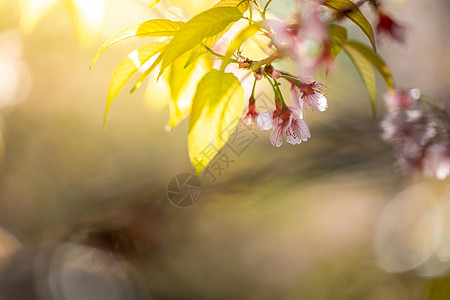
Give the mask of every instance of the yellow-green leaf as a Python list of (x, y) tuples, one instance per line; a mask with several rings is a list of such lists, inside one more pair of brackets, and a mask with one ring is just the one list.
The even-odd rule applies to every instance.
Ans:
[(153, 1), (150, 5), (149, 8), (151, 8), (158, 4), (160, 1), (161, 0), (157, 0)]
[(201, 56), (207, 52), (206, 48), (202, 45), (199, 45), (191, 51), (190, 56), (186, 63), (185, 68), (189, 67), (192, 63), (193, 63)]
[(236, 37), (231, 43), (226, 53), (222, 63), (221, 69), (224, 70), (229, 63), (231, 57), (236, 50), (238, 50), (245, 41), (256, 33), (261, 27), (261, 23), (255, 23), (243, 29)]
[(334, 58), (338, 57), (337, 56), (340, 52), (342, 48), (342, 44), (344, 44), (347, 40), (347, 31), (345, 27), (335, 24), (331, 24), (329, 28), (329, 33), (330, 39), (332, 42), (331, 52), (331, 56)]
[(188, 139), (189, 147), (189, 155), (197, 173), (200, 173), (211, 161), (228, 140), (230, 135), (235, 129), (242, 114), (244, 106), (244, 92), (239, 81), (233, 74), (220, 71), (213, 69), (206, 74), (199, 83), (193, 100), (190, 118)]
[(163, 58), (160, 71), (160, 76), (165, 68), (169, 66), (174, 60), (201, 43), (206, 38), (214, 36), (223, 31), (229, 24), (238, 21), (243, 15), (236, 7), (215, 7), (217, 8), (212, 8), (196, 16), (184, 25), (182, 27), (175, 35), (164, 52)]
[(214, 46), (227, 31), (231, 28), (233, 24), (229, 24), (226, 28), (217, 34), (211, 37), (204, 39), (203, 44), (210, 48), (213, 48)]
[(197, 84), (205, 74), (211, 67), (207, 63), (205, 58), (197, 58), (189, 67), (185, 68), (186, 61), (189, 57), (190, 53), (187, 53), (174, 61), (170, 68), (169, 76), (167, 76), (167, 81), (170, 88), (171, 99), (169, 101), (170, 119), (168, 124), (171, 128), (175, 126), (189, 115), (191, 108), (192, 100), (196, 91)]
[(168, 84), (170, 88), (170, 92), (171, 98), (169, 102), (170, 117), (168, 125), (172, 127), (176, 126), (180, 121), (187, 117), (190, 111), (192, 100), (195, 91), (195, 87), (190, 95), (186, 95), (181, 93), (189, 81), (190, 84), (195, 86), (200, 78), (197, 78), (197, 82), (192, 83), (192, 74), (195, 68), (197, 67), (195, 62), (189, 65), (189, 67), (185, 67), (187, 61), (190, 57), (189, 51), (177, 59), (171, 64), (168, 79)]
[(113, 100), (117, 95), (123, 88), (132, 75), (136, 73), (150, 58), (160, 52), (167, 45), (160, 42), (155, 42), (130, 53), (127, 58), (122, 61), (116, 69), (114, 73), (109, 87), (108, 94), (107, 102), (104, 119), (104, 126), (106, 126), (107, 118), (108, 113)]
[(250, 3), (250, 0), (221, 0), (212, 7), (235, 7), (239, 9), (242, 13), (245, 13), (249, 7)]
[[(145, 69), (133, 87), (130, 91), (130, 93), (132, 93), (139, 88), (144, 80), (157, 66), (157, 65), (161, 63), (162, 59), (162, 53), (155, 59), (155, 60), (152, 65)], [(165, 51), (164, 50), (164, 48), (160, 51), (161, 52)]]
[[(244, 14), (247, 10), (249, 8), (250, 2), (249, 0), (223, 0), (214, 5), (214, 7), (235, 7)], [(218, 40), (231, 28), (232, 24), (229, 24), (226, 29), (214, 36), (206, 39), (204, 42), (205, 45), (209, 47), (213, 47)]]
[(114, 44), (120, 41), (133, 37), (167, 37), (174, 36), (182, 26), (185, 23), (178, 21), (173, 21), (166, 19), (153, 19), (126, 27), (114, 35), (103, 44), (95, 56), (90, 65), (90, 69), (94, 63), (95, 63), (99, 56), (105, 49)]
[(369, 39), (370, 43), (371, 43), (374, 50), (376, 49), (374, 34), (372, 27), (370, 23), (359, 9), (354, 3), (349, 0), (326, 0), (321, 4), (331, 9), (335, 10), (341, 14), (344, 15), (359, 27)]
[(170, 67), (169, 78), (168, 82), (171, 90), (171, 96), (176, 99), (187, 81), (189, 77), (194, 70), (195, 64), (191, 64), (189, 67), (185, 68), (186, 63), (190, 56), (190, 53), (187, 53), (175, 60)]
[(370, 48), (363, 44), (357, 41), (349, 41), (346, 43), (347, 47), (351, 47), (356, 50), (364, 56), (378, 71), (384, 79), (387, 85), (389, 90), (392, 91), (395, 89), (395, 85), (394, 80), (390, 71), (388, 67), (381, 57), (375, 52)]
[(358, 70), (365, 84), (368, 91), (371, 103), (372, 112), (375, 117), (376, 110), (376, 98), (377, 90), (375, 73), (373, 69), (372, 64), (366, 59), (364, 55), (359, 52), (359, 51), (348, 45), (344, 44), (343, 48), (350, 58)]

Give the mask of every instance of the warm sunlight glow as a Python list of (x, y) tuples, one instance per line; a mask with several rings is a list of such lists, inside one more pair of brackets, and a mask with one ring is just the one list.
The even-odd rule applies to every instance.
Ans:
[(89, 43), (96, 35), (96, 32), (101, 28), (104, 12), (105, 0), (23, 0), (19, 0), (18, 3), (21, 16), (19, 24), (20, 29), (25, 33), (29, 33), (33, 31), (38, 24), (55, 5), (58, 4), (66, 10), (66, 14), (68, 18), (72, 23), (77, 35), (79, 41), (83, 44)]

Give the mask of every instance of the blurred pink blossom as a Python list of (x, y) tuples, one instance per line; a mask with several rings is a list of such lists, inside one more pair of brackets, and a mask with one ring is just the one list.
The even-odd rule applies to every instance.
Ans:
[(386, 94), (384, 97), (385, 102), (389, 109), (393, 110), (400, 109), (406, 109), (410, 107), (413, 102), (419, 100), (420, 98), (420, 90), (416, 89), (412, 89), (408, 91), (404, 90), (393, 93)]
[(426, 175), (430, 177), (435, 177), (441, 180), (447, 178), (450, 174), (450, 138), (447, 141), (434, 144), (430, 146), (426, 153), (426, 157), (424, 167)]
[[(385, 96), (385, 101), (390, 109), (391, 113), (387, 115), (381, 123), (382, 133), (382, 138), (392, 144), (396, 152), (399, 165), (401, 166), (405, 173), (414, 174), (419, 174), (440, 179), (444, 179), (448, 177), (450, 172), (450, 135), (448, 129), (449, 122), (448, 115), (439, 105), (430, 105), (426, 107), (426, 103), (420, 101), (420, 93), (417, 89), (408, 91), (397, 91), (393, 94)], [(441, 114), (448, 116), (440, 119)]]
[(324, 64), (329, 68), (333, 60), (331, 56), (329, 44), (329, 24), (322, 19), (320, 8), (321, 4), (317, 1), (303, 1), (302, 13), (297, 16), (294, 22), (287, 23), (277, 20), (266, 20), (265, 25), (273, 44), (277, 49), (281, 55), (286, 56), (293, 60), (296, 64), (299, 72), (304, 75), (309, 75), (313, 72), (320, 66)]
[(378, 21), (376, 27), (376, 31), (378, 36), (389, 36), (390, 38), (399, 42), (405, 42), (405, 37), (406, 27), (398, 23), (384, 11), (381, 7), (377, 7)]

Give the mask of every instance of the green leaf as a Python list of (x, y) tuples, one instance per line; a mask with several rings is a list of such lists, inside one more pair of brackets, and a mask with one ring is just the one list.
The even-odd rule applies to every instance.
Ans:
[(133, 87), (130, 91), (130, 93), (132, 93), (140, 87), (145, 79), (157, 66), (157, 65), (161, 63), (162, 59), (162, 52), (164, 51), (164, 47), (160, 52), (161, 52), (150, 67), (145, 70), (144, 71), (139, 78)]
[(198, 46), (194, 48), (191, 52), (189, 57), (184, 67), (187, 68), (193, 63), (201, 56), (207, 52), (206, 48), (202, 45), (198, 45)]
[(179, 95), (180, 92), (183, 88), (194, 69), (195, 64), (191, 64), (189, 67), (185, 68), (186, 62), (190, 57), (190, 53), (187, 53), (175, 60), (170, 67), (169, 78), (168, 82), (170, 87), (171, 92), (171, 96), (176, 99)]
[(225, 33), (231, 28), (233, 24), (229, 24), (226, 28), (217, 34), (211, 37), (204, 39), (203, 44), (210, 48), (213, 48), (214, 46)]
[(358, 26), (364, 33), (368, 37), (371, 44), (374, 50), (376, 50), (376, 46), (374, 37), (374, 33), (372, 27), (370, 23), (359, 9), (354, 3), (349, 0), (326, 0), (321, 4), (331, 9), (335, 10), (341, 14), (344, 15)]
[(154, 19), (132, 25), (123, 29), (114, 35), (103, 44), (95, 56), (90, 65), (90, 69), (94, 63), (95, 63), (99, 56), (105, 49), (114, 44), (120, 41), (133, 37), (167, 37), (174, 36), (183, 25), (183, 22), (167, 20), (168, 19)]
[(171, 99), (169, 101), (170, 118), (168, 125), (172, 127), (176, 126), (181, 121), (188, 116), (190, 111), (192, 100), (195, 90), (194, 88), (190, 96), (182, 92), (188, 83), (195, 86), (199, 82), (192, 83), (192, 74), (196, 66), (196, 62), (192, 63), (189, 67), (185, 68), (186, 63), (190, 56), (189, 52), (176, 59), (171, 65), (167, 81), (170, 88)]
[(149, 8), (151, 8), (158, 4), (160, 1), (161, 0), (157, 0), (153, 1), (150, 5)]
[(357, 50), (345, 44), (344, 43), (343, 48), (350, 58), (358, 70), (367, 88), (369, 94), (373, 116), (375, 116), (376, 110), (376, 98), (377, 90), (375, 73), (373, 69), (372, 65), (369, 60), (366, 59), (364, 55)]
[(335, 59), (340, 52), (342, 48), (342, 44), (344, 44), (347, 40), (347, 31), (345, 27), (335, 24), (330, 24), (329, 31), (330, 40), (332, 41), (331, 54), (331, 56)]
[(192, 99), (193, 99), (198, 83), (205, 74), (211, 67), (207, 63), (205, 58), (200, 58), (193, 62), (189, 67), (185, 68), (186, 61), (191, 54), (187, 53), (174, 61), (170, 68), (169, 76), (167, 76), (167, 81), (170, 88), (171, 98), (169, 101), (170, 119), (168, 124), (171, 128), (177, 125), (177, 124), (188, 116), (191, 110)]
[(256, 33), (261, 27), (261, 23), (255, 23), (243, 29), (233, 40), (228, 48), (222, 63), (221, 69), (224, 70), (229, 63), (232, 56), (241, 46), (245, 41)]
[(221, 0), (212, 7), (234, 7), (238, 8), (241, 12), (241, 13), (245, 13), (249, 7), (250, 3), (250, 0)]
[(107, 116), (112, 102), (119, 92), (122, 90), (126, 83), (131, 77), (134, 74), (153, 56), (160, 52), (167, 45), (160, 42), (155, 42), (130, 53), (127, 58), (122, 61), (116, 69), (112, 77), (108, 92), (107, 103), (104, 118), (104, 126), (106, 129)]
[(196, 16), (184, 25), (182, 27), (175, 35), (168, 45), (164, 53), (159, 76), (162, 74), (166, 67), (168, 67), (174, 60), (201, 43), (205, 38), (212, 37), (223, 31), (229, 24), (238, 21), (243, 15), (236, 7), (215, 7), (217, 8), (212, 8)]
[(207, 73), (199, 83), (193, 100), (190, 119), (188, 140), (189, 144), (189, 155), (197, 173), (200, 173), (212, 160), (217, 153), (225, 144), (236, 127), (242, 114), (244, 106), (244, 92), (239, 81), (233, 74), (220, 71), (213, 69)]
[(394, 91), (395, 87), (394, 80), (390, 71), (388, 67), (381, 57), (375, 52), (370, 48), (363, 44), (357, 41), (349, 41), (345, 44), (349, 47), (351, 47), (361, 53), (378, 71), (384, 79), (390, 91)]
[[(214, 5), (214, 7), (235, 7), (244, 14), (247, 10), (249, 8), (250, 2), (249, 0), (223, 0)], [(229, 30), (233, 24), (229, 24), (226, 29), (214, 36), (206, 39), (204, 42), (205, 45), (211, 48), (214, 46), (217, 41), (221, 38), (223, 34)]]

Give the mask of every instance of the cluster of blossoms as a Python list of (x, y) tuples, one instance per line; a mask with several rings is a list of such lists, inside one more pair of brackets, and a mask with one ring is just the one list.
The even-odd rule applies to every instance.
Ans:
[[(274, 146), (280, 147), (284, 137), (288, 143), (297, 144), (308, 140), (311, 136), (307, 125), (303, 119), (306, 107), (319, 111), (325, 111), (328, 106), (324, 93), (325, 86), (309, 76), (323, 66), (327, 71), (334, 65), (334, 58), (332, 52), (332, 42), (330, 38), (330, 15), (325, 13), (320, 1), (298, 1), (299, 11), (291, 21), (283, 21), (276, 19), (264, 19), (264, 26), (266, 35), (270, 40), (269, 46), (271, 60), (263, 67), (253, 68), (254, 62), (245, 57), (239, 56), (239, 69), (252, 69), (257, 81), (267, 77), (274, 89), (275, 97), (275, 109), (259, 114), (256, 110), (254, 92), (249, 99), (248, 111), (244, 116), (244, 120), (247, 124), (256, 123), (261, 130), (268, 130), (273, 129), (270, 140)], [(393, 20), (381, 5), (379, 0), (367, 0), (358, 2), (358, 6), (368, 2), (378, 17), (376, 28), (379, 36), (386, 35), (397, 41), (403, 41), (405, 28)], [(295, 76), (275, 69), (271, 64), (271, 61), (279, 58), (288, 58), (294, 62), (299, 76)], [(280, 78), (287, 80), (291, 87), (291, 101), (294, 106), (287, 106), (278, 87)], [(339, 20), (338, 14), (333, 18)]]
[[(260, 114), (256, 111), (255, 100), (253, 93), (249, 100), (248, 111), (243, 118), (247, 124), (256, 123), (260, 129), (264, 131), (272, 129), (270, 137), (271, 142), (275, 147), (280, 147), (284, 139), (291, 144), (299, 144), (303, 141), (307, 141), (311, 136), (309, 129), (304, 119), (306, 108), (319, 111), (324, 111), (329, 107), (324, 94), (326, 87), (309, 76), (313, 72), (323, 65), (330, 66), (332, 61), (328, 39), (328, 23), (324, 21), (320, 13), (320, 3), (316, 1), (305, 2), (305, 13), (296, 17), (294, 22), (286, 23), (277, 20), (265, 19), (264, 26), (270, 39), (269, 49), (274, 49), (270, 56), (274, 59), (286, 57), (295, 62), (298, 71), (302, 76), (296, 76), (276, 69), (269, 63), (256, 69), (254, 73), (256, 81), (266, 77), (274, 88), (275, 100), (275, 109)], [(293, 106), (286, 105), (279, 86), (279, 79), (285, 80), (290, 86), (291, 93), (290, 98)], [(251, 62), (241, 56), (240, 68), (251, 68)]]
[[(250, 97), (248, 111), (244, 116), (244, 120), (246, 124), (256, 123), (259, 128), (264, 131), (272, 129), (270, 137), (271, 143), (277, 147), (281, 146), (284, 138), (289, 144), (299, 144), (303, 141), (307, 141), (311, 137), (309, 129), (304, 119), (306, 106), (313, 110), (324, 111), (328, 108), (327, 100), (324, 95), (324, 85), (311, 79), (302, 79), (284, 72), (272, 71), (268, 76), (273, 78), (273, 84), (275, 95), (275, 110), (269, 110), (260, 114), (256, 110), (256, 102), (253, 95)], [(278, 78), (282, 78), (288, 81), (291, 85), (291, 101), (294, 106), (287, 106), (281, 94), (276, 77), (272, 74), (277, 74)], [(273, 68), (265, 68), (265, 70)]]
[(409, 91), (398, 91), (393, 94), (385, 95), (385, 100), (390, 112), (381, 123), (382, 131), (383, 129), (382, 138), (392, 144), (396, 152), (398, 161), (405, 173), (418, 174), (422, 174), (429, 177), (435, 177), (439, 179), (446, 179), (450, 174), (450, 140), (449, 115), (445, 108), (440, 105), (435, 105), (425, 102), (418, 89), (414, 89)]
[[(132, 91), (141, 85), (143, 79), (155, 69), (159, 69), (158, 79), (169, 66), (172, 74), (178, 73), (184, 57), (188, 58), (184, 68), (191, 66), (180, 78), (190, 76), (194, 80), (176, 80), (169, 84), (171, 91), (171, 115), (175, 124), (190, 114), (189, 129), (189, 155), (198, 173), (211, 161), (211, 157), (205, 157), (201, 150), (206, 142), (215, 146), (214, 155), (219, 152), (224, 143), (219, 137), (225, 121), (241, 113), (242, 99), (249, 99), (248, 110), (243, 116), (245, 123), (257, 125), (263, 131), (271, 130), (270, 141), (276, 147), (280, 147), (285, 139), (289, 144), (299, 144), (312, 137), (305, 119), (306, 108), (322, 112), (328, 108), (324, 85), (310, 76), (323, 69), (326, 74), (333, 68), (335, 60), (340, 52), (345, 52), (358, 70), (370, 94), (373, 104), (375, 100), (376, 79), (372, 70), (378, 71), (390, 90), (395, 90), (394, 80), (388, 67), (376, 51), (377, 37), (386, 36), (395, 41), (404, 42), (406, 27), (396, 22), (387, 11), (380, 0), (293, 0), (294, 12), (291, 19), (279, 19), (268, 11), (273, 0), (219, 0), (213, 7), (200, 13), (186, 22), (173, 21), (169, 19), (154, 19), (127, 27), (105, 42), (91, 63), (95, 62), (102, 51), (114, 43), (135, 36), (157, 37), (163, 39), (132, 52), (116, 69), (109, 91), (105, 118), (112, 100), (136, 71), (143, 72)], [(384, 139), (392, 143), (397, 151), (400, 163), (407, 172), (417, 172), (439, 178), (447, 178), (450, 172), (450, 140), (449, 117), (445, 110), (430, 106), (426, 109), (418, 90), (399, 91), (385, 98), (391, 112), (382, 123)], [(274, 93), (274, 107), (265, 112), (258, 112), (256, 108), (255, 88), (258, 82), (264, 80), (270, 84)], [(347, 28), (338, 23), (347, 20), (359, 27), (370, 43), (365, 43), (349, 38)], [(253, 42), (266, 57), (257, 61), (243, 55), (247, 42)], [(360, 8), (366, 4), (372, 9), (376, 18), (374, 29)], [(286, 72), (278, 68), (276, 61), (288, 59), (294, 67)], [(290, 88), (290, 106), (285, 102), (280, 86), (282, 82)], [(215, 126), (205, 129), (200, 120), (205, 120)], [(224, 93), (217, 98), (216, 90)], [(232, 91), (240, 84), (237, 94)], [(131, 57), (138, 56), (138, 63)], [(161, 1), (155, 0), (153, 5)]]

